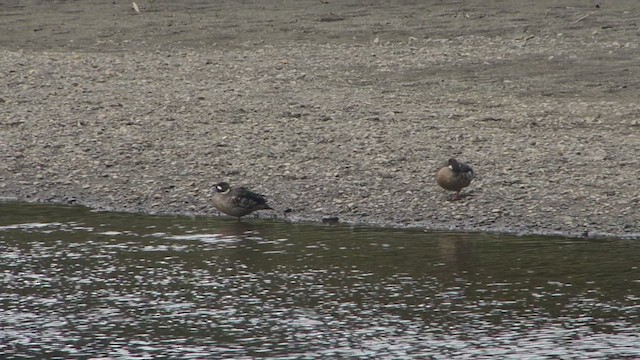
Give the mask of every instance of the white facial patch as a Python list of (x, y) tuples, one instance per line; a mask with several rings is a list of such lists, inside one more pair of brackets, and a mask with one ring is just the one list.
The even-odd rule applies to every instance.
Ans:
[(227, 187), (225, 191), (225, 188), (221, 185), (216, 185), (216, 191), (222, 194), (227, 194), (231, 190), (230, 187)]

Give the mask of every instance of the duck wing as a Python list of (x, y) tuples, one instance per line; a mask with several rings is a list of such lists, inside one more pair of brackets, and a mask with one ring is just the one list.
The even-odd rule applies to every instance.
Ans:
[(474, 169), (473, 171), (472, 167), (465, 163), (459, 163), (459, 167), (460, 171), (464, 177), (471, 181), (475, 176)]
[(271, 209), (263, 195), (258, 193), (253, 192), (243, 187), (238, 187), (233, 190), (232, 201), (235, 206), (241, 207), (247, 209)]

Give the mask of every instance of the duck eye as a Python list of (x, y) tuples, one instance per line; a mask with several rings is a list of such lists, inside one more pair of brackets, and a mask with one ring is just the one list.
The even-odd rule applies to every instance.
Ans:
[(223, 190), (222, 186), (218, 185), (217, 184), (216, 189), (221, 192), (223, 191)]

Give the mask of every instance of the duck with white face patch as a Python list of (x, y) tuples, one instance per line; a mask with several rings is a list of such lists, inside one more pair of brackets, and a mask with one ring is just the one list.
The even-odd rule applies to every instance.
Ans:
[(240, 218), (253, 212), (259, 210), (273, 210), (267, 203), (264, 195), (253, 192), (243, 187), (231, 187), (227, 182), (220, 182), (214, 186), (214, 193), (212, 199), (212, 203), (216, 209), (225, 214), (237, 218), (240, 222)]
[(471, 181), (476, 177), (472, 167), (465, 163), (459, 162), (454, 158), (448, 160), (448, 165), (441, 168), (436, 175), (436, 180), (439, 185), (446, 190), (452, 191), (456, 192), (452, 199), (453, 200), (461, 200), (460, 193), (462, 189), (470, 185)]

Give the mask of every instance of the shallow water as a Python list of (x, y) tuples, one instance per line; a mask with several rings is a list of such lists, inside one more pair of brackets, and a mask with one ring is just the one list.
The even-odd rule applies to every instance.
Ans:
[(83, 208), (24, 204), (0, 204), (0, 353), (5, 358), (155, 358), (244, 358), (263, 357), (283, 359), (339, 358), (534, 358), (559, 357), (566, 359), (640, 357), (640, 241), (598, 240), (444, 233), (293, 224), (250, 219), (238, 224), (232, 219), (146, 216), (91, 212)]

